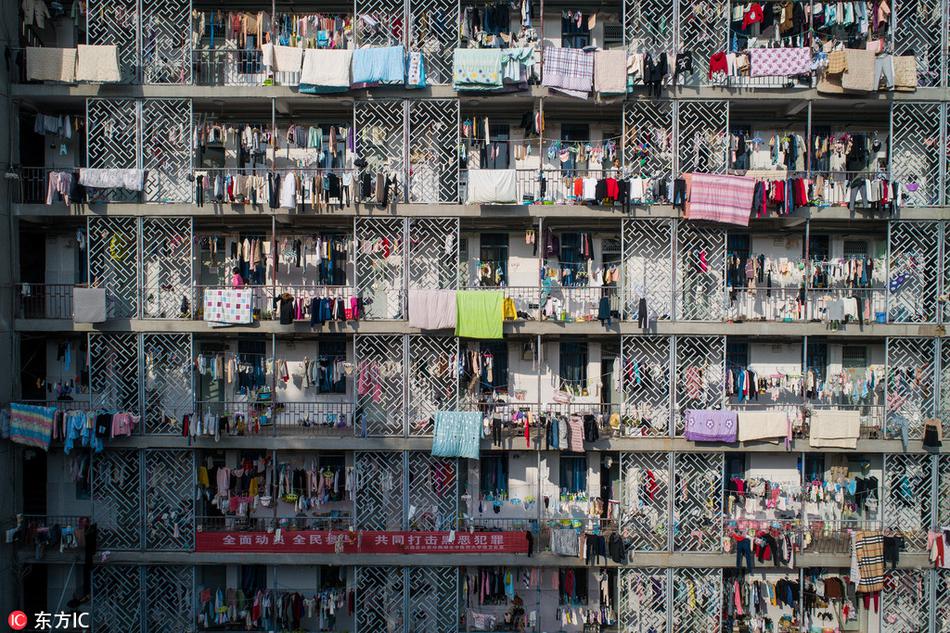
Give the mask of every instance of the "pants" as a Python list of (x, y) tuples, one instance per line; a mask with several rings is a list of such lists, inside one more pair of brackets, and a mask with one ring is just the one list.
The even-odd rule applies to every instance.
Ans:
[(875, 88), (879, 87), (882, 74), (884, 78), (887, 90), (893, 90), (895, 86), (894, 70), (893, 63), (893, 58), (891, 54), (883, 54), (875, 57), (875, 67), (874, 82)]
[(892, 570), (896, 569), (899, 561), (900, 541), (898, 537), (890, 536), (883, 536), (884, 542), (883, 549), (885, 565), (890, 564)]
[(874, 607), (874, 612), (877, 613), (879, 612), (880, 592), (875, 592), (871, 593), (864, 593), (863, 596), (864, 610), (870, 610), (870, 606), (871, 600), (873, 597)]
[(350, 185), (340, 185), (340, 198), (341, 208), (344, 206), (350, 206), (351, 203), (350, 198)]
[(868, 207), (867, 181), (863, 177), (850, 182), (851, 186), (849, 204), (849, 210), (854, 211), (857, 199), (860, 195), (864, 207)]
[(683, 179), (677, 179), (674, 181), (672, 205), (681, 210), (685, 209), (686, 197), (686, 181)]
[(752, 541), (750, 537), (736, 542), (736, 569), (741, 571), (742, 565), (742, 559), (745, 558), (746, 568), (749, 573), (754, 573), (754, 560), (752, 548)]
[(638, 305), (638, 327), (645, 329), (648, 323), (648, 316), (647, 303), (645, 298), (640, 298)]
[(502, 420), (499, 418), (492, 418), (492, 441), (493, 445), (502, 446)]
[(204, 176), (199, 174), (196, 178), (196, 198), (195, 202), (198, 207), (202, 207), (204, 202), (204, 198), (203, 185)]

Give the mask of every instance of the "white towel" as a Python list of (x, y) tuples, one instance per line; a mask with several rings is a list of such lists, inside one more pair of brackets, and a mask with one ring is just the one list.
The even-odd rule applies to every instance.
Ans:
[(468, 170), (467, 203), (508, 203), (517, 202), (516, 174), (515, 170), (489, 169)]
[(408, 294), (409, 318), (409, 326), (425, 330), (442, 329), (454, 329), (456, 325), (456, 291), (431, 289), (409, 288)]
[(784, 411), (742, 411), (738, 412), (738, 440), (741, 442), (753, 440), (774, 440), (787, 437), (788, 431), (788, 420)]
[(71, 83), (76, 81), (76, 60), (77, 52), (75, 48), (62, 48), (28, 47), (26, 51), (26, 71), (28, 80), (65, 82)]
[(132, 191), (142, 191), (144, 187), (144, 177), (145, 171), (140, 169), (92, 169), (84, 168), (80, 170), (79, 183), (85, 186), (95, 188), (122, 188)]
[(857, 441), (860, 435), (860, 413), (856, 410), (825, 410), (813, 410), (811, 417), (809, 443), (811, 447), (849, 448), (854, 450), (857, 446)]
[(350, 83), (350, 76), (353, 51), (348, 49), (325, 50), (321, 49), (308, 49), (304, 52), (302, 73), (299, 83), (324, 88), (342, 88), (349, 89)]
[(119, 68), (119, 56), (117, 47), (113, 45), (77, 45), (77, 56), (76, 80), (81, 81), (101, 83), (113, 83), (121, 81), (121, 76)]
[(624, 95), (626, 91), (626, 76), (627, 56), (625, 50), (610, 50), (606, 51), (597, 51), (594, 56), (594, 90), (603, 95)]
[(274, 52), (276, 70), (280, 72), (300, 72), (303, 58), (303, 49), (296, 47), (283, 46), (275, 45)]

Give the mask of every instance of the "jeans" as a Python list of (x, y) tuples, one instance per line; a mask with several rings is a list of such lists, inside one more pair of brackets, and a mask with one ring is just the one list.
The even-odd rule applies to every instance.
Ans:
[(499, 418), (493, 418), (491, 427), (492, 429), (492, 441), (493, 445), (502, 446), (502, 420)]
[(196, 204), (198, 207), (202, 207), (204, 202), (204, 194), (203, 187), (204, 175), (196, 175)]
[(886, 421), (887, 436), (892, 437), (899, 431), (903, 449), (906, 453), (908, 446), (908, 431), (909, 421), (902, 415), (896, 414)]
[(640, 298), (638, 305), (638, 327), (645, 329), (648, 323), (648, 316), (647, 303), (645, 298)]
[(754, 573), (754, 559), (752, 549), (752, 541), (750, 536), (742, 540), (736, 542), (736, 569), (741, 571), (742, 565), (742, 559), (745, 558), (747, 571), (750, 573)]

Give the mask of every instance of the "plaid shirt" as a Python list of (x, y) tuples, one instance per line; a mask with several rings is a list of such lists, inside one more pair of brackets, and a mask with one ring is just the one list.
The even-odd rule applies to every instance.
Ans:
[(571, 49), (548, 47), (543, 50), (543, 79), (542, 84), (549, 87), (578, 92), (588, 92), (592, 89), (594, 61), (594, 55), (578, 49)]

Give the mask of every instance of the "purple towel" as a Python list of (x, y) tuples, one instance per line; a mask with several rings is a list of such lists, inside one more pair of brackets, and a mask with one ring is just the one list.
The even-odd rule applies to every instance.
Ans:
[(686, 409), (685, 414), (685, 438), (692, 441), (703, 442), (724, 442), (731, 443), (736, 441), (738, 425), (736, 412), (725, 410), (698, 410)]

